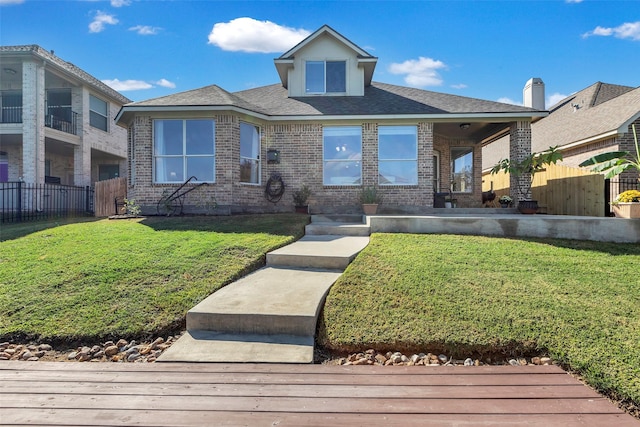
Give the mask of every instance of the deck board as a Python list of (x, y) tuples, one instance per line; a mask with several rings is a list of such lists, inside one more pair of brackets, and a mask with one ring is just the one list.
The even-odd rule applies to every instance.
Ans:
[(612, 403), (556, 366), (534, 367), (457, 367), (453, 368), (296, 365), (246, 364), (125, 364), (91, 363), (0, 362), (0, 425), (123, 425), (187, 426), (196, 425), (308, 426), (312, 425), (351, 426), (403, 425), (510, 426), (640, 426), (640, 421), (623, 412)]

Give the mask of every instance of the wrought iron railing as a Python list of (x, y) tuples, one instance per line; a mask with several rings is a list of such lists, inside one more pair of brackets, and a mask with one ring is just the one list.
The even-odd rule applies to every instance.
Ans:
[(0, 119), (0, 123), (22, 123), (22, 116), (23, 110), (22, 106), (4, 106), (1, 108)]
[(605, 206), (606, 212), (604, 213), (608, 216), (614, 216), (610, 207), (610, 203), (621, 193), (628, 190), (640, 189), (640, 180), (633, 178), (623, 178), (618, 177), (611, 179), (605, 179)]
[(6, 182), (0, 184), (0, 223), (21, 222), (60, 217), (71, 217), (93, 215), (94, 211), (94, 187), (84, 187), (49, 184), (36, 184), (20, 182)]
[[(54, 129), (71, 134), (77, 135), (78, 131), (77, 122), (77, 118), (78, 114), (72, 111), (68, 111), (67, 114), (68, 118), (58, 116), (54, 114), (45, 114), (45, 126)], [(50, 107), (49, 111), (53, 110)]]

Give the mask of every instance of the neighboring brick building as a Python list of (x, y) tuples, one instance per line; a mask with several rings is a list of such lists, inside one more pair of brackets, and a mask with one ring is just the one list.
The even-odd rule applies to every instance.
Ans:
[[(615, 151), (626, 151), (634, 153), (635, 149), (631, 125), (635, 123), (637, 129), (640, 133), (640, 88), (596, 82), (592, 85), (567, 97), (550, 108), (548, 116), (532, 124), (531, 128), (532, 150), (536, 152), (544, 151), (551, 146), (558, 146), (563, 154), (563, 165), (577, 168), (580, 163), (598, 154)], [(489, 170), (501, 159), (509, 156), (509, 137), (503, 137), (483, 147), (483, 170)], [(635, 181), (638, 177), (637, 172), (626, 172), (621, 176), (622, 180), (617, 189), (613, 184), (611, 190), (614, 195), (629, 188), (636, 188)], [(526, 99), (524, 105), (530, 105)]]
[[(530, 153), (530, 121), (548, 114), (541, 110), (381, 83), (372, 82), (377, 59), (329, 27), (324, 26), (274, 61), (281, 83), (232, 93), (215, 85), (123, 106), (116, 119), (117, 124), (128, 128), (130, 156), (129, 195), (148, 212), (153, 212), (163, 193), (173, 192), (191, 176), (208, 183), (185, 196), (185, 211), (196, 211), (214, 198), (222, 212), (264, 212), (293, 210), (292, 191), (305, 184), (311, 188), (310, 210), (314, 213), (359, 212), (358, 194), (364, 186), (379, 186), (384, 195), (382, 212), (417, 212), (434, 205), (434, 192), (453, 191), (460, 207), (481, 206), (481, 143), (502, 130), (511, 131), (511, 144), (515, 152)], [(280, 174), (286, 187), (284, 197), (274, 204), (265, 198), (265, 186), (273, 173)]]
[(0, 47), (0, 182), (21, 180), (28, 183), (40, 183), (49, 182), (67, 185), (87, 186), (98, 180), (127, 175), (127, 131), (113, 123), (113, 119), (121, 107), (131, 101), (84, 71), (36, 45)]

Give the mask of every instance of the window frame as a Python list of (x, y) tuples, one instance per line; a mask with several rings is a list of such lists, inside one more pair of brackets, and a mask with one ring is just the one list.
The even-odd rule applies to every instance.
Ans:
[[(342, 94), (347, 94), (347, 60), (306, 60), (305, 63), (304, 90), (305, 94), (310, 95)], [(327, 80), (328, 76), (327, 69), (327, 63), (340, 63), (344, 65), (343, 81), (344, 83), (344, 90), (340, 91), (327, 91)], [(322, 80), (323, 86), (322, 91), (309, 90), (308, 78), (310, 73), (308, 67), (311, 64), (320, 64), (321, 62), (323, 65), (323, 69)]]
[[(388, 186), (418, 186), (418, 129), (417, 125), (378, 125), (378, 185), (387, 187)], [(381, 157), (380, 142), (380, 130), (383, 129), (393, 129), (392, 128), (408, 130), (410, 128), (414, 130), (415, 142), (415, 154), (413, 158), (392, 158), (382, 159)], [(401, 162), (415, 164), (415, 172), (414, 181), (409, 183), (382, 183), (380, 182), (382, 175), (380, 165), (386, 162)], [(406, 133), (395, 134), (398, 135), (405, 135)]]
[[(109, 103), (99, 97), (89, 93), (89, 123), (90, 127), (101, 130), (105, 132), (109, 132)], [(93, 109), (91, 104), (92, 104), (91, 100), (92, 98), (105, 104), (105, 113), (99, 112)], [(94, 125), (92, 122), (92, 115), (94, 114), (104, 118), (105, 126), (104, 130), (102, 127)]]
[[(451, 190), (453, 193), (468, 194), (472, 194), (474, 190), (473, 191), (474, 181), (474, 151), (475, 151), (473, 146), (451, 146), (450, 149), (450, 156), (451, 162), (450, 166), (451, 176)], [(457, 159), (458, 159), (470, 154), (471, 156), (470, 167), (471, 167), (469, 176), (470, 177), (469, 187), (463, 191), (455, 188), (457, 182), (456, 177), (456, 167), (455, 163)], [(465, 153), (461, 156), (454, 156), (454, 151), (463, 152)]]
[[(213, 180), (202, 180), (198, 179), (192, 182), (205, 183), (216, 183), (216, 121), (212, 118), (199, 118), (177, 119), (168, 119), (154, 119), (152, 125), (152, 146), (153, 150), (152, 157), (152, 175), (154, 184), (183, 184), (188, 178), (188, 159), (213, 157), (212, 169)], [(187, 154), (187, 128), (186, 123), (189, 121), (209, 121), (212, 125), (212, 134), (213, 138), (212, 145), (212, 153), (198, 154)], [(156, 141), (157, 133), (156, 124), (160, 122), (170, 122), (168, 121), (182, 122), (182, 154), (158, 154)], [(182, 158), (182, 181), (162, 181), (158, 179), (157, 159), (167, 159), (170, 158)]]
[[(355, 187), (362, 186), (363, 181), (362, 164), (362, 151), (363, 147), (362, 138), (362, 126), (323, 126), (322, 143), (322, 168), (323, 186), (344, 186)], [(359, 153), (356, 153), (356, 158), (336, 159), (328, 159), (325, 151), (326, 145), (325, 141), (327, 130), (333, 130), (336, 129), (341, 129), (345, 130), (349, 129), (354, 130), (358, 129), (359, 135)], [(359, 163), (359, 178), (353, 183), (333, 183), (325, 181), (326, 177), (327, 163)]]
[[(262, 139), (262, 135), (260, 126), (248, 122), (244, 122), (240, 121), (240, 142), (239, 140), (240, 147), (240, 183), (248, 185), (261, 185), (261, 171), (262, 167), (261, 158), (261, 151), (262, 147), (261, 143)], [(243, 125), (252, 127), (256, 130), (258, 139), (257, 156), (256, 158), (242, 156), (242, 131)], [(242, 163), (243, 159), (257, 162), (257, 181), (255, 182), (242, 180)]]

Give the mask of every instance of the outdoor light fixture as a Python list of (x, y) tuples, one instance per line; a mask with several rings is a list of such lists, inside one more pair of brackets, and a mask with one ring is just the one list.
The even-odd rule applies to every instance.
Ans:
[(17, 73), (16, 70), (15, 70), (11, 68), (4, 68), (4, 71), (9, 74), (15, 75)]
[(461, 123), (459, 127), (463, 130), (469, 129), (470, 125), (469, 123)]

